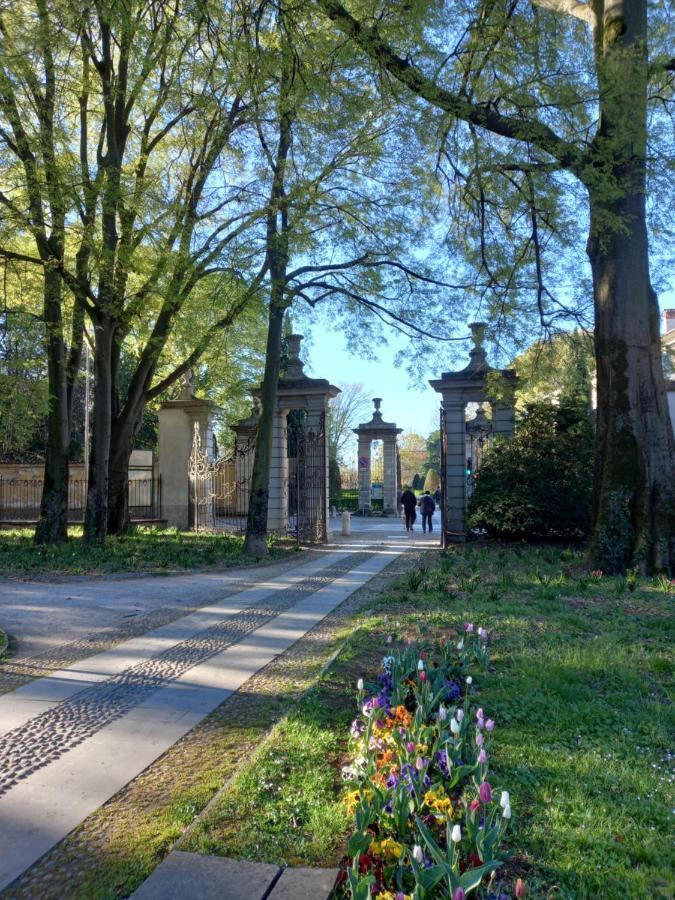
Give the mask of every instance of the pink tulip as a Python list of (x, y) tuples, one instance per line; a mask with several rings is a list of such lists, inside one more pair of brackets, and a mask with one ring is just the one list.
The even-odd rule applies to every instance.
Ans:
[(481, 748), (480, 752), (479, 752), (477, 760), (478, 764), (486, 764), (487, 762), (487, 754), (484, 748)]
[(415, 743), (409, 741), (406, 745), (406, 751), (410, 754), (411, 754), (415, 751), (416, 747)]
[(465, 632), (469, 633), (473, 632), (474, 628), (474, 627), (473, 623), (464, 623), (464, 626)]
[(479, 790), (479, 794), (481, 802), (486, 805), (490, 803), (491, 799), (491, 785), (485, 781), (481, 783)]
[(476, 744), (478, 747), (482, 747), (484, 740), (482, 733), (478, 733), (476, 736)]
[(465, 894), (464, 890), (459, 886), (455, 891), (452, 896), (452, 900), (465, 900)]
[(492, 732), (494, 730), (495, 724), (493, 720), (492, 719), (488, 719), (485, 723), (485, 727), (488, 732)]
[(420, 680), (423, 682), (427, 680), (427, 676), (425, 671), (423, 669), (420, 673)]
[(480, 807), (480, 801), (477, 799), (475, 799), (471, 801), (470, 807), (470, 811), (473, 812), (477, 811)]

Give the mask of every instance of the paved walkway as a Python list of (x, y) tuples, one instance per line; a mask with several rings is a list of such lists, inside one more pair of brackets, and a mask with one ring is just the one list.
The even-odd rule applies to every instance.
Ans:
[[(352, 538), (295, 561), (295, 565), (224, 574), (217, 588), (222, 596), (168, 622), (83, 659), (45, 677), (33, 680), (0, 697), (0, 886), (7, 886), (38, 858), (152, 762), (255, 673), (296, 641), (408, 547), (434, 546), (435, 541), (418, 533), (411, 541), (397, 521), (373, 520), (357, 524)], [(175, 591), (173, 580), (152, 578), (129, 581), (98, 580), (81, 588), (91, 600), (80, 605), (90, 629), (100, 586), (106, 612), (111, 608), (115, 590), (128, 599), (131, 592), (161, 608), (156, 585), (159, 580)], [(45, 584), (29, 585), (39, 615), (15, 620), (30, 635), (31, 622), (37, 623), (49, 597), (53, 616), (58, 618), (59, 604)], [(193, 608), (206, 593), (216, 589), (211, 575), (180, 580)], [(0, 604), (0, 621), (7, 607), (20, 605), (16, 599)]]

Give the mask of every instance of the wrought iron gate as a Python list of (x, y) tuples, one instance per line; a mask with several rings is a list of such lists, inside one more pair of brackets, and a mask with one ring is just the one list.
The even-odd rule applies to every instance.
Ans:
[(327, 541), (327, 475), (326, 426), (325, 417), (323, 413), (316, 425), (308, 425), (306, 415), (289, 417), (287, 440), (289, 460), (288, 511), (288, 531), (296, 537), (298, 543), (318, 543)]
[(447, 531), (447, 438), (445, 426), (445, 411), (442, 405), (440, 408), (440, 468), (441, 490), (441, 541), (443, 549), (447, 549), (448, 544)]
[(189, 464), (189, 527), (194, 530), (244, 531), (246, 527), (250, 490), (250, 481), (254, 455), (255, 443), (253, 437), (244, 445), (238, 444), (220, 458), (213, 461), (202, 447), (199, 426), (195, 424), (193, 441)]

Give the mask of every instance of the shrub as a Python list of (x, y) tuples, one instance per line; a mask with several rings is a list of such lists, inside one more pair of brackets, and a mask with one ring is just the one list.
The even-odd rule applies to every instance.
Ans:
[(528, 406), (518, 422), (514, 437), (510, 440), (501, 439), (486, 452), (484, 460), (475, 478), (474, 489), (469, 505), (468, 527), (485, 529), (489, 533), (500, 537), (535, 539), (556, 537), (580, 539), (586, 535), (590, 527), (593, 471), (593, 429), (588, 410), (583, 402), (572, 402), (556, 406), (549, 404), (535, 404)]
[(436, 468), (429, 468), (424, 481), (424, 489), (434, 493), (440, 485), (440, 478)]
[(335, 458), (331, 457), (329, 459), (329, 489), (330, 497), (336, 499), (338, 504), (342, 494), (341, 477), (339, 464)]

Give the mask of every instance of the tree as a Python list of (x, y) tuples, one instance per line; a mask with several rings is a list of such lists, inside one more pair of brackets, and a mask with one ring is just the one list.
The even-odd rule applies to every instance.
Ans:
[(345, 452), (347, 448), (354, 440), (353, 429), (366, 420), (371, 409), (371, 400), (367, 395), (363, 385), (359, 383), (342, 385), (340, 394), (329, 401), (328, 431), (329, 457), (346, 466)]
[(429, 467), (427, 470), (424, 482), (424, 489), (432, 493), (438, 489), (440, 485), (440, 479), (438, 471), (434, 467)]
[(517, 400), (520, 407), (532, 403), (555, 400), (584, 399), (590, 409), (593, 383), (594, 367), (593, 340), (592, 335), (579, 331), (555, 335), (551, 340), (535, 342), (530, 348), (514, 360), (510, 367), (515, 368), (519, 384)]
[[(17, 229), (34, 235), (39, 255), (22, 257), (44, 269), (51, 405), (55, 411), (49, 441), (59, 445), (49, 454), (45, 470), (56, 469), (50, 483), (59, 480), (58, 501), (63, 497), (64, 456), (62, 452), (74, 376), (78, 366), (82, 319), (86, 311), (95, 332), (93, 425), (84, 538), (94, 541), (124, 528), (128, 520), (127, 466), (147, 403), (158, 397), (198, 362), (214, 337), (230, 327), (254, 296), (266, 262), (255, 272), (256, 249), (242, 244), (250, 228), (261, 220), (249, 190), (250, 173), (243, 171), (233, 139), (248, 122), (241, 86), (239, 52), (246, 48), (249, 11), (245, 5), (219, 10), (168, 2), (84, 6), (57, 0), (35, 0), (12, 11), (0, 33), (6, 55), (0, 78), (0, 134), (9, 172), (23, 171), (14, 196), (5, 196), (4, 207)], [(185, 356), (167, 370), (164, 353), (178, 319), (188, 314), (191, 303), (201, 307), (201, 320)], [(73, 295), (72, 359), (64, 364), (63, 286)], [(123, 354), (136, 363), (122, 395), (119, 374)], [(40, 191), (43, 183), (51, 205), (48, 234)], [(3, 256), (14, 259), (16, 251), (4, 248)], [(57, 68), (69, 76), (56, 80)]]
[[(648, 156), (662, 166), (653, 173), (666, 191), (667, 160), (672, 131), (667, 111), (672, 101), (674, 60), (664, 52), (673, 29), (658, 7), (651, 7), (652, 28), (648, 29), (647, 0), (535, 0), (534, 4), (481, 2), (417, 5), (422, 14), (408, 38), (401, 33), (406, 24), (393, 3), (378, 9), (375, 25), (363, 12), (359, 21), (338, 0), (317, 0), (324, 12), (389, 76), (443, 115), (439, 125), (452, 194), (474, 218), (456, 217), (466, 258), (483, 277), (482, 296), (494, 295), (502, 322), (529, 288), (533, 310), (546, 330), (575, 311), (558, 299), (545, 280), (546, 269), (555, 274), (568, 254), (559, 252), (578, 245), (578, 222), (588, 222), (587, 253), (591, 268), (598, 400), (597, 453), (591, 558), (599, 568), (636, 566), (651, 570), (675, 568), (675, 485), (673, 435), (668, 415), (659, 346), (658, 308), (651, 282), (647, 216)], [(605, 559), (603, 549), (614, 542), (626, 549), (620, 561)], [(393, 49), (396, 40), (407, 46), (402, 55)], [(517, 265), (507, 266), (510, 247)]]
[(440, 458), (441, 448), (440, 429), (430, 433), (426, 440), (426, 458), (425, 467), (428, 470), (433, 468), (437, 473), (441, 470), (441, 460)]
[(413, 432), (404, 432), (398, 439), (399, 456), (401, 463), (401, 472), (402, 484), (412, 484), (413, 478), (417, 473), (423, 470), (427, 456), (426, 441), (422, 436)]
[[(322, 303), (330, 308), (331, 318), (365, 347), (372, 340), (373, 323), (386, 322), (404, 331), (433, 337), (432, 327), (442, 336), (441, 282), (418, 257), (414, 264), (409, 257), (423, 245), (429, 221), (409, 215), (414, 203), (419, 208), (420, 195), (409, 179), (402, 178), (399, 162), (410, 154), (411, 139), (398, 121), (395, 108), (378, 102), (370, 79), (364, 79), (348, 48), (306, 6), (282, 4), (265, 8), (258, 23), (259, 40), (255, 84), (260, 72), (269, 73), (265, 94), (255, 99), (262, 162), (269, 171), (265, 245), (267, 267), (264, 284), (269, 296), (269, 328), (245, 544), (248, 553), (265, 555), (272, 428), (279, 374), (284, 315), (299, 300), (313, 310)], [(421, 306), (425, 306), (428, 329), (421, 329), (413, 323)]]

